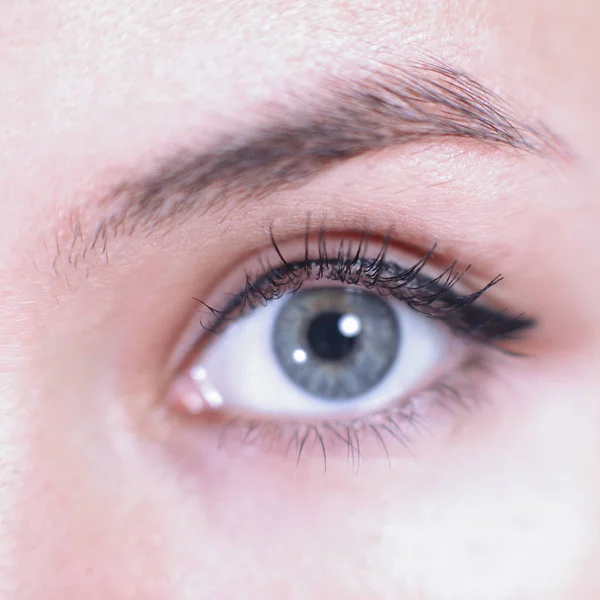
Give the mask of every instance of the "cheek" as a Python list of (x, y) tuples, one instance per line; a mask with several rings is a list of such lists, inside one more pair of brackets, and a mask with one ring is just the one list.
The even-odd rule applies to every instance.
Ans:
[(424, 496), (411, 514), (407, 512), (384, 545), (389, 549), (395, 549), (395, 571), (414, 583), (413, 592), (419, 591), (432, 598), (488, 599), (553, 597), (562, 593), (571, 598), (568, 593), (576, 582), (582, 562), (589, 550), (588, 525), (591, 514), (582, 510), (579, 495), (573, 488), (573, 483), (540, 472), (533, 474), (521, 472), (517, 464), (492, 464), (485, 465), (485, 470), (472, 474), (479, 481), (473, 486), (450, 481), (436, 496)]
[(206, 448), (202, 477), (189, 477), (187, 490), (165, 510), (171, 523), (167, 534), (171, 564), (193, 588), (198, 572), (224, 592), (223, 598), (233, 598), (242, 586), (253, 597), (293, 597), (296, 582), (301, 581), (307, 596), (318, 600), (336, 596), (366, 600), (387, 597), (475, 600), (491, 600), (551, 598), (592, 600), (596, 595), (572, 595), (584, 585), (597, 590), (586, 567), (600, 560), (600, 498), (594, 486), (598, 479), (597, 425), (583, 409), (591, 397), (579, 396), (581, 405), (564, 406), (565, 391), (549, 385), (545, 390), (531, 388), (534, 400), (522, 403), (517, 410), (507, 401), (500, 411), (498, 402), (474, 415), (449, 448), (418, 460), (398, 459), (390, 469), (364, 466), (356, 476), (350, 467), (330, 470), (326, 475), (308, 463), (297, 468), (292, 460), (284, 464), (263, 455), (237, 460)]
[(569, 379), (555, 369), (556, 377), (530, 375), (514, 387), (515, 397), (508, 396), (506, 386), (500, 385), (494, 402), (473, 414), (449, 447), (427, 456), (394, 461), (391, 469), (374, 470), (365, 465), (356, 477), (350, 469), (316, 474), (292, 462), (279, 470), (258, 456), (255, 463), (231, 464), (219, 487), (212, 486), (211, 513), (224, 519), (210, 533), (211, 539), (231, 541), (229, 558), (234, 558), (240, 572), (246, 573), (245, 583), (268, 595), (273, 588), (259, 582), (271, 572), (285, 573), (290, 581), (303, 581), (312, 598), (327, 598), (334, 594), (365, 599), (388, 597), (475, 600), (595, 598), (600, 587), (594, 579), (600, 557), (600, 468), (598, 404), (594, 392), (597, 387), (590, 377), (588, 386), (571, 387)]
[(183, 453), (162, 443), (144, 443), (145, 435), (110, 417), (106, 403), (81, 402), (79, 397), (60, 402), (28, 396), (28, 403), (39, 408), (27, 427), (25, 472), (13, 516), (19, 523), (10, 551), (23, 598), (55, 597), (130, 598), (132, 588), (141, 598), (237, 598), (243, 589), (249, 598), (292, 598), (301, 582), (304, 596), (320, 600), (334, 596), (364, 600), (388, 597), (475, 600), (596, 598), (594, 593), (573, 594), (583, 586), (598, 592), (585, 568), (597, 566), (600, 555), (598, 409), (591, 384), (587, 396), (579, 379), (578, 395), (570, 396), (565, 380), (554, 381), (547, 375), (518, 386), (518, 400), (500, 397), (473, 415), (448, 446), (427, 456), (394, 460), (391, 469), (362, 467), (357, 476), (346, 466), (323, 475), (321, 468), (258, 454), (236, 459), (208, 444), (197, 455), (184, 460)]
[(590, 386), (583, 386), (581, 380), (571, 382), (564, 372), (555, 369), (556, 376), (530, 377), (520, 383), (517, 398), (499, 397), (481, 417), (489, 417), (491, 423), (485, 428), (477, 417), (464, 429), (432, 480), (428, 473), (427, 481), (401, 510), (395, 510), (382, 545), (394, 558), (387, 561), (387, 567), (409, 581), (416, 597), (475, 599), (550, 598), (590, 600), (598, 595), (597, 569), (600, 559), (600, 443), (598, 435), (600, 424), (596, 385), (588, 373)]
[(31, 598), (86, 598), (90, 600), (128, 597), (127, 589), (136, 588), (136, 596), (151, 600), (167, 597), (162, 557), (154, 533), (157, 529), (151, 503), (146, 501), (153, 496), (143, 485), (143, 470), (135, 468), (124, 452), (117, 450), (106, 428), (107, 414), (79, 397), (66, 405), (50, 394), (40, 398), (30, 392), (25, 400), (36, 407), (27, 422), (26, 434), (20, 442), (26, 456), (17, 466), (19, 473), (19, 501), (12, 511), (11, 520), (19, 523), (11, 540), (11, 555), (16, 591), (10, 598), (27, 600)]

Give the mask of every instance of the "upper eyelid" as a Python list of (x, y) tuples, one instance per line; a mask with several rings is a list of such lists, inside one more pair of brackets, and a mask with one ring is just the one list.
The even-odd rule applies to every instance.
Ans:
[[(531, 328), (535, 325), (535, 321), (523, 315), (511, 315), (504, 311), (495, 311), (484, 306), (473, 306), (474, 302), (503, 278), (499, 276), (493, 279), (477, 291), (466, 294), (457, 294), (453, 289), (465, 271), (457, 270), (454, 262), (435, 277), (423, 276), (422, 270), (433, 257), (435, 246), (411, 267), (406, 268), (385, 260), (387, 246), (385, 242), (376, 259), (387, 268), (392, 268), (401, 277), (407, 274), (407, 285), (403, 288), (399, 286), (396, 294), (388, 294), (410, 304), (410, 294), (401, 294), (400, 289), (413, 290), (421, 290), (429, 286), (434, 297), (437, 290), (444, 293), (446, 298), (453, 299), (446, 304), (455, 307), (471, 336), (475, 337), (475, 330), (483, 339), (508, 338), (514, 334)], [(206, 330), (218, 331), (238, 309), (243, 311), (254, 308), (251, 303), (262, 304), (266, 299), (265, 284), (277, 277), (276, 273), (280, 270), (279, 276), (285, 279), (285, 271), (297, 269), (302, 273), (302, 262), (312, 263), (319, 267), (319, 259), (311, 258), (307, 253), (301, 261), (286, 261), (271, 233), (271, 241), (282, 264), (278, 267), (272, 267), (268, 262), (262, 266), (263, 273), (253, 277), (246, 273), (246, 283), (243, 290), (234, 295), (224, 308), (216, 309), (200, 299), (195, 299), (209, 310), (216, 319), (214, 323), (207, 327), (203, 325)], [(336, 260), (345, 260), (333, 253), (329, 256), (321, 256), (321, 263), (327, 262), (334, 266)], [(422, 297), (419, 303), (423, 306), (427, 306), (427, 297)], [(458, 329), (461, 320), (457, 317), (454, 321), (454, 327)], [(306, 282), (304, 278), (298, 281), (298, 288)], [(353, 255), (352, 247), (347, 246), (348, 255)], [(417, 282), (418, 286), (408, 287), (411, 282)], [(436, 314), (432, 309), (429, 313), (423, 310), (426, 314)], [(309, 273), (305, 271), (305, 279), (309, 278)], [(443, 317), (442, 313), (437, 313), (437, 317)], [(340, 248), (344, 247), (342, 238)], [(449, 323), (450, 319), (446, 314), (446, 318)], [(370, 263), (375, 259), (367, 259)], [(414, 302), (412, 307), (416, 309)]]

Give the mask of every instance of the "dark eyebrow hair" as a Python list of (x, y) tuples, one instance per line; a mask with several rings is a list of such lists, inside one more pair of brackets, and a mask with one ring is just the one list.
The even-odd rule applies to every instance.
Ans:
[(475, 140), (489, 145), (542, 156), (568, 154), (562, 142), (541, 123), (526, 123), (499, 97), (468, 74), (436, 61), (407, 63), (403, 68), (378, 63), (377, 67), (365, 67), (354, 77), (330, 77), (308, 96), (290, 97), (288, 103), (274, 104), (259, 126), (251, 126), (247, 133), (224, 136), (206, 150), (184, 149), (165, 159), (147, 173), (129, 178), (114, 186), (101, 202), (105, 217), (92, 235), (91, 246), (102, 243), (110, 232), (131, 232), (140, 227), (147, 229), (197, 211), (205, 212), (233, 197), (242, 202), (252, 196), (262, 197), (281, 188), (301, 185), (336, 163), (367, 153), (399, 145), (450, 138)]

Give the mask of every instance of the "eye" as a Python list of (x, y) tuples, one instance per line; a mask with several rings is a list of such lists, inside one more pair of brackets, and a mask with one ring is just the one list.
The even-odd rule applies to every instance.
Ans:
[(501, 343), (532, 326), (534, 321), (483, 305), (479, 298), (502, 279), (498, 276), (478, 291), (468, 292), (462, 281), (466, 271), (457, 269), (455, 262), (436, 272), (432, 264), (434, 248), (417, 261), (390, 248), (389, 240), (375, 241), (367, 237), (310, 237), (308, 233), (303, 241), (280, 246), (271, 236), (271, 247), (241, 269), (236, 269), (210, 303), (199, 300), (202, 311), (202, 333), (168, 395), (169, 404), (193, 416), (209, 415), (211, 425), (222, 420), (225, 430), (236, 429), (242, 442), (259, 440), (287, 451), (294, 446), (301, 457), (305, 446), (319, 447), (325, 459), (329, 447), (344, 442), (353, 457), (366, 436), (373, 438), (387, 451), (386, 436), (405, 444), (416, 425), (428, 427), (433, 409), (441, 406), (447, 413), (452, 404), (464, 407), (472, 403), (474, 371), (502, 353)]
[(200, 388), (209, 381), (214, 398), (218, 392), (223, 406), (250, 414), (263, 414), (291, 418), (322, 418), (358, 415), (379, 410), (411, 391), (428, 377), (452, 346), (449, 333), (442, 325), (407, 307), (398, 300), (382, 297), (373, 292), (354, 287), (327, 285), (302, 289), (256, 309), (229, 327), (203, 354), (192, 374)]

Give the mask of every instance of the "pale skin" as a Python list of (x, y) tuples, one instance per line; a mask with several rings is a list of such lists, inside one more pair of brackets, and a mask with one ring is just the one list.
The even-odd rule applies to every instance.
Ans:
[[(0, 597), (13, 599), (239, 599), (590, 600), (600, 597), (600, 341), (598, 224), (600, 220), (599, 5), (596, 1), (327, 1), (83, 2), (3, 2), (0, 34)], [(283, 240), (303, 234), (308, 213), (334, 231), (359, 231), (365, 224), (384, 235), (391, 225), (400, 248), (427, 250), (436, 241), (443, 256), (473, 264), (478, 282), (504, 275), (490, 301), (514, 313), (532, 315), (539, 324), (513, 348), (529, 356), (508, 361), (482, 382), (482, 405), (455, 416), (451, 426), (421, 437), (412, 451), (375, 452), (355, 473), (342, 452), (331, 454), (325, 476), (318, 453), (301, 460), (238, 444), (219, 449), (217, 433), (200, 420), (173, 416), (163, 401), (179, 365), (182, 339), (197, 309), (195, 298), (208, 296), (224, 276), (267, 244), (269, 226)], [(546, 157), (466, 140), (431, 140), (343, 161), (301, 185), (189, 218), (158, 231), (106, 236), (85, 253), (103, 209), (99, 200), (126, 175), (181, 147), (204, 147), (220, 135), (260, 121), (329, 74), (350, 72), (354, 64), (399, 64), (426, 54), (467, 72), (503, 98), (525, 120), (544, 123), (561, 141), (564, 151)]]

